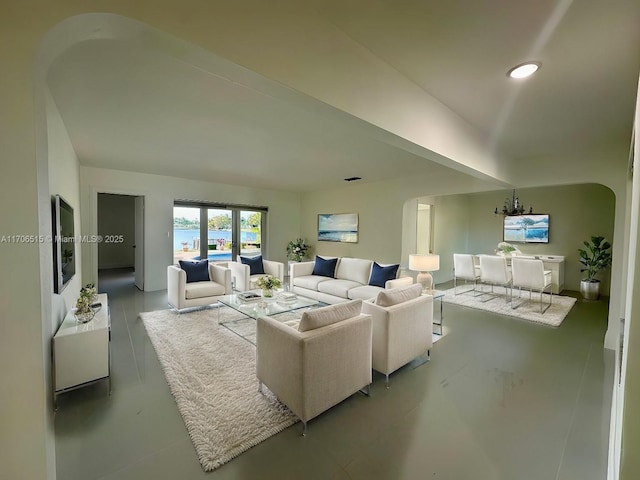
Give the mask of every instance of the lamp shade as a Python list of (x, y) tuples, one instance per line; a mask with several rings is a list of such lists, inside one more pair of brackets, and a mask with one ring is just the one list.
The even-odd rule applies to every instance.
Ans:
[(409, 269), (413, 271), (424, 272), (428, 272), (435, 271), (439, 270), (439, 255), (435, 254), (410, 254), (409, 257)]

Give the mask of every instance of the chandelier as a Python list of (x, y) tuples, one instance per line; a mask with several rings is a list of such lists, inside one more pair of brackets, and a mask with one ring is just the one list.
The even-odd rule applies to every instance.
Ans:
[[(495, 208), (494, 214), (511, 215), (519, 215), (524, 213), (525, 209), (522, 203), (516, 195), (515, 188), (512, 192), (512, 198), (506, 198), (503, 206), (501, 211), (498, 210), (498, 207)], [(533, 214), (533, 209), (530, 205), (528, 214)]]

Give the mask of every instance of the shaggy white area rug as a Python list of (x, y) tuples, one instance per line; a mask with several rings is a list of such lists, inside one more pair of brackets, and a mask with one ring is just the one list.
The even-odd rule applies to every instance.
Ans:
[[(466, 293), (455, 295), (453, 289), (446, 290), (443, 302), (482, 310), (556, 327), (560, 325), (577, 300), (572, 297), (553, 295), (553, 303), (544, 314), (540, 314), (539, 294), (533, 293), (531, 302), (529, 299), (529, 292), (522, 292), (522, 298), (518, 298), (518, 291), (514, 289), (514, 299), (516, 303), (523, 302), (517, 309), (511, 309), (511, 303), (506, 303), (506, 293), (504, 287), (495, 287), (493, 292), (499, 296), (483, 303), (480, 298), (487, 299), (488, 296), (474, 297), (472, 293)], [(542, 301), (548, 303), (548, 295), (545, 294)], [(463, 291), (461, 286), (459, 292)], [(485, 286), (485, 291), (489, 291)]]
[[(150, 339), (155, 349), (165, 374), (167, 381), (189, 433), (204, 471), (213, 470), (254, 446), (298, 421), (297, 417), (266, 388), (260, 394), (256, 374), (256, 350), (253, 344), (218, 323), (218, 311), (214, 308), (178, 314), (169, 310), (140, 313)], [(226, 307), (220, 311), (221, 321), (238, 318), (239, 314)], [(251, 321), (255, 326), (255, 320), (250, 319), (244, 323), (245, 329)]]

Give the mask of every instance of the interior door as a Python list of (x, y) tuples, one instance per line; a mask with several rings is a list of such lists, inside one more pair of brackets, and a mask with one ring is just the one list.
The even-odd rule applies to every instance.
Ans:
[(134, 253), (135, 286), (142, 291), (144, 291), (144, 196), (135, 196), (135, 230)]

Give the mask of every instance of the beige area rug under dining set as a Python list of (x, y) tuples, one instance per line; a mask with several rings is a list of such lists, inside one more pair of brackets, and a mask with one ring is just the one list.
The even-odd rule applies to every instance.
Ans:
[[(476, 296), (470, 291), (470, 286), (458, 286), (458, 295), (454, 295), (454, 289), (444, 290), (443, 302), (449, 303), (496, 313), (554, 327), (560, 326), (566, 316), (576, 302), (576, 298), (558, 295), (553, 295), (552, 304), (544, 313), (540, 313), (540, 293), (533, 293), (529, 301), (529, 292), (522, 291), (522, 297), (518, 298), (518, 291), (514, 289), (514, 299), (516, 303), (523, 302), (518, 308), (512, 309), (511, 303), (507, 302), (507, 293), (503, 287), (494, 287), (495, 298), (488, 299), (490, 295)], [(549, 302), (549, 295), (545, 293), (543, 297), (543, 306)], [(490, 289), (485, 286), (483, 291), (489, 293)]]

